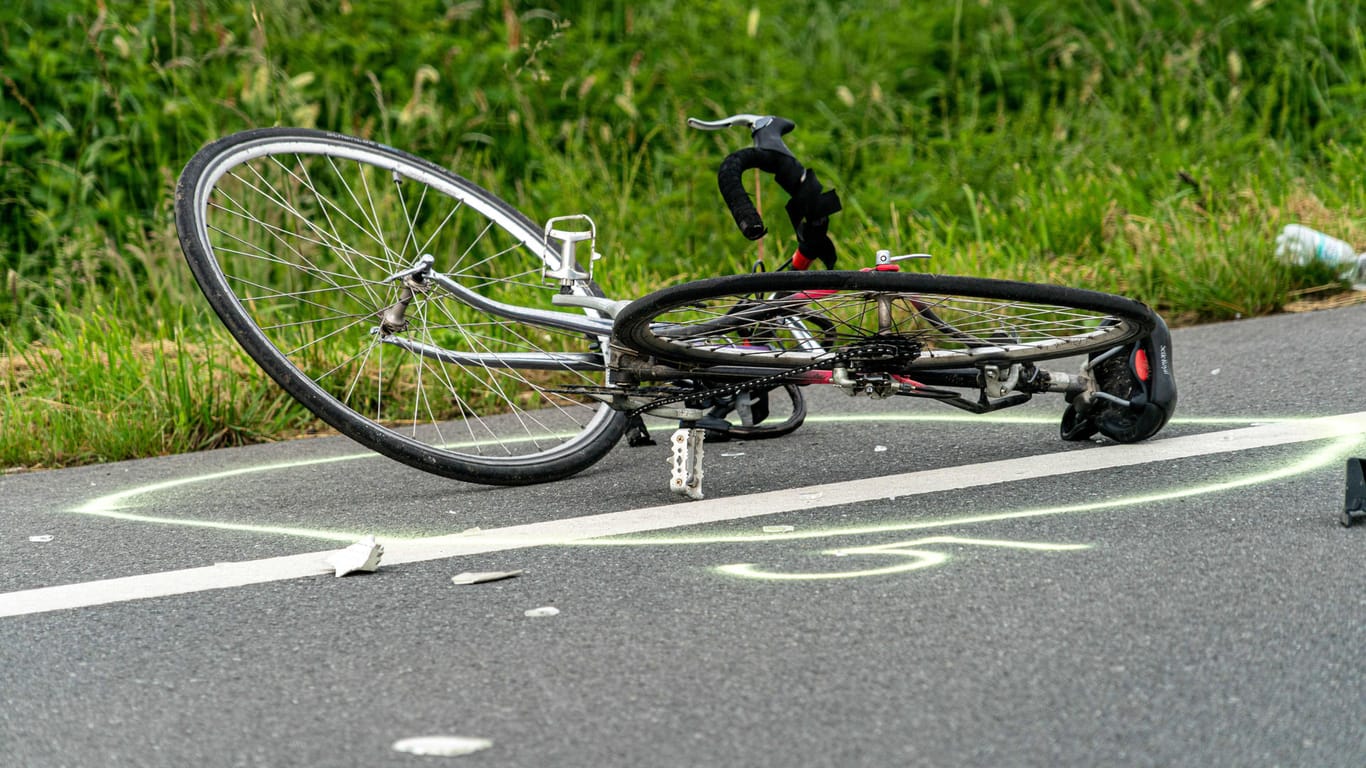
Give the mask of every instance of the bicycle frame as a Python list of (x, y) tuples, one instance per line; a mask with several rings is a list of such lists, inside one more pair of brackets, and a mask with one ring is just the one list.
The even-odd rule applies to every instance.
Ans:
[[(499, 368), (593, 371), (606, 369), (606, 361), (601, 353), (542, 352), (536, 353), (487, 353), (446, 349), (410, 340), (397, 334), (381, 335), (380, 341), (428, 358), (451, 364)], [(611, 336), (612, 320), (585, 314), (528, 308), (494, 300), (464, 286), (441, 273), (424, 269), (412, 275), (404, 275), (400, 278), (433, 282), (462, 302), (476, 309), (514, 321), (605, 338)], [(585, 299), (587, 308), (602, 310), (606, 308), (594, 297), (560, 296), (561, 303), (572, 303), (575, 298)]]
[[(920, 372), (917, 379), (892, 374), (876, 387), (853, 377), (842, 367), (783, 375), (781, 369), (759, 366), (711, 366), (700, 372), (656, 364), (645, 367), (631, 367), (632, 373), (645, 380), (667, 380), (699, 376), (724, 379), (752, 379), (768, 377), (803, 386), (825, 384), (838, 386), (848, 391), (883, 397), (894, 394), (933, 398), (969, 411), (983, 412), (1015, 405), (1029, 398), (1027, 391), (1006, 397), (1018, 385), (1018, 365), (1003, 378), (995, 366)], [(432, 261), (424, 259), (415, 267), (390, 278), (414, 281), (419, 286), (429, 280), (472, 308), (513, 321), (597, 337), (606, 350), (616, 312), (628, 302), (572, 293), (558, 294), (551, 300), (558, 305), (582, 307), (606, 316), (530, 308), (493, 300), (429, 268)], [(397, 334), (386, 334), (380, 341), (432, 360), (455, 365), (534, 370), (602, 371), (612, 368), (608, 356), (598, 352), (494, 353), (447, 349), (415, 341)], [(797, 318), (778, 319), (788, 327), (802, 350), (810, 353), (813, 362), (827, 352)], [(1085, 390), (1085, 382), (1075, 377), (1053, 373), (1054, 380), (1043, 391), (1075, 393)], [(936, 387), (982, 390), (1002, 399), (990, 404), (984, 397), (975, 402)], [(835, 294), (831, 291), (810, 291), (791, 297), (793, 306), (803, 306)], [(925, 306), (912, 302), (918, 313), (935, 327), (952, 329)], [(725, 319), (742, 326), (756, 318), (742, 316)], [(887, 270), (887, 255), (879, 253), (880, 268)], [(765, 307), (764, 312), (781, 312), (783, 308)]]
[[(425, 290), (423, 283), (430, 281), (470, 307), (511, 321), (598, 337), (604, 344), (611, 335), (614, 314), (628, 302), (572, 293), (554, 295), (552, 302), (559, 305), (581, 307), (607, 316), (531, 308), (497, 301), (463, 285), (444, 274), (431, 269), (432, 260), (425, 256), (413, 267), (391, 276), (385, 282), (404, 280), (415, 290)], [(381, 334), (380, 341), (426, 358), (450, 364), (513, 369), (594, 371), (609, 368), (609, 361), (600, 353), (547, 352), (531, 353), (490, 353), (448, 349), (412, 340), (397, 334)], [(809, 352), (814, 360), (826, 351), (808, 330), (794, 318), (785, 322), (803, 350)], [(752, 377), (774, 373), (773, 368), (718, 366), (711, 373), (725, 377)], [(397, 311), (388, 322), (399, 324), (411, 296), (409, 292), (395, 306)], [(795, 297), (794, 304), (803, 306), (833, 292), (815, 292), (809, 296)], [(685, 374), (680, 369), (664, 368), (657, 371), (661, 378)], [(825, 383), (818, 378), (794, 379), (798, 384)]]

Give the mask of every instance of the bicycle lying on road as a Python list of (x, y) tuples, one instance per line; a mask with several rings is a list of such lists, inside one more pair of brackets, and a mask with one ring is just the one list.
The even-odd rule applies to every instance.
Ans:
[[(541, 226), (480, 186), (431, 162), (367, 140), (310, 129), (252, 129), (214, 141), (191, 158), (178, 183), (175, 206), (179, 238), (192, 272), (219, 318), (248, 354), (286, 391), (325, 422), (370, 449), (419, 469), (476, 483), (512, 485), (551, 481), (574, 475), (601, 459), (626, 434), (634, 445), (651, 441), (642, 416), (679, 421), (671, 440), (671, 488), (700, 499), (705, 436), (761, 439), (791, 433), (806, 416), (802, 387), (825, 384), (859, 396), (931, 398), (978, 414), (1016, 405), (1044, 392), (1064, 395), (1061, 437), (1078, 441), (1099, 434), (1123, 443), (1149, 438), (1166, 424), (1176, 403), (1169, 333), (1160, 316), (1132, 299), (1063, 286), (901, 271), (902, 261), (924, 257), (880, 251), (865, 270), (834, 270), (835, 248), (826, 231), (840, 200), (796, 159), (782, 139), (795, 124), (774, 116), (738, 115), (716, 121), (688, 121), (702, 130), (747, 126), (754, 144), (732, 153), (719, 167), (718, 184), (739, 229), (752, 240), (767, 229), (743, 186), (743, 173), (754, 167), (773, 175), (786, 194), (799, 248), (781, 269), (690, 281), (631, 300), (609, 299), (592, 277), (598, 231), (588, 215), (557, 216)], [(1080, 370), (1048, 371), (1041, 362), (1081, 356)]]

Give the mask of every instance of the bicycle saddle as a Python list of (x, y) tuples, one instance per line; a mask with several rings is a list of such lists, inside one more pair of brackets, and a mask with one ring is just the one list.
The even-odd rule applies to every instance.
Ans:
[(1147, 439), (1160, 431), (1175, 411), (1177, 391), (1173, 370), (1170, 333), (1163, 321), (1157, 317), (1157, 325), (1147, 337), (1124, 346), (1118, 353), (1093, 353), (1089, 359), (1100, 362), (1092, 367), (1098, 391), (1090, 397), (1074, 397), (1063, 415), (1061, 435), (1064, 440), (1086, 440), (1098, 432), (1117, 442), (1128, 443)]

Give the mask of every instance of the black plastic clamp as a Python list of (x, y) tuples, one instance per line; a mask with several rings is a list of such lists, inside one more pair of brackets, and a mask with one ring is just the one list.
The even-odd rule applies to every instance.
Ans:
[(1346, 484), (1344, 509), (1341, 519), (1342, 526), (1350, 527), (1356, 523), (1366, 521), (1366, 459), (1358, 458), (1348, 458), (1346, 465)]

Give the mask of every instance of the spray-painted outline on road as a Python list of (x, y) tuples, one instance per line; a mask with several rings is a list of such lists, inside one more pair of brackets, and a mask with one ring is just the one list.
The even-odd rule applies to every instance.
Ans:
[[(1366, 412), (1160, 439), (1139, 444), (1031, 456), (751, 494), (745, 496), (664, 505), (511, 526), (492, 530), (412, 539), (382, 539), (390, 565), (553, 545), (632, 546), (703, 542), (699, 537), (640, 537), (635, 534), (865, 502), (888, 496), (912, 496), (959, 489), (967, 485), (995, 486), (1022, 481), (1309, 442), (1329, 441), (1329, 445), (1272, 473), (1248, 475), (1196, 488), (1176, 489), (1157, 494), (1078, 505), (903, 522), (839, 531), (843, 535), (895, 530), (911, 530), (1095, 510), (1248, 486), (1321, 468), (1359, 447), (1366, 432)], [(308, 553), (34, 589), (0, 594), (0, 618), (235, 587), (319, 575), (331, 571), (317, 551)], [(781, 539), (812, 535), (783, 533)], [(726, 537), (728, 541), (753, 537)]]

